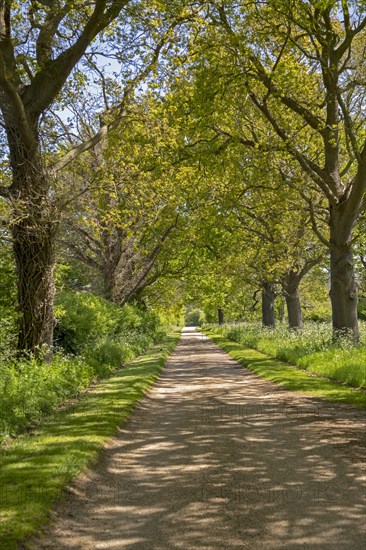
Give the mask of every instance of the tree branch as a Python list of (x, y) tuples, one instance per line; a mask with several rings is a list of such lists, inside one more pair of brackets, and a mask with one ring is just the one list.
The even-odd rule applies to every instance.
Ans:
[(21, 133), (24, 144), (30, 151), (34, 150), (37, 146), (23, 103), (15, 86), (9, 79), (7, 73), (7, 67), (3, 55), (0, 50), (0, 85), (3, 89), (3, 93), (0, 92), (0, 101), (4, 116), (6, 125), (8, 122), (7, 117), (9, 109), (11, 108), (12, 116), (17, 119), (18, 129)]
[(337, 88), (336, 92), (337, 94), (337, 98), (344, 117), (345, 129), (350, 141), (352, 149), (353, 154), (359, 163), (360, 161), (360, 152), (357, 143), (356, 137), (353, 128), (353, 126), (349, 111), (344, 103), (342, 95), (338, 87)]
[(334, 202), (338, 199), (325, 182), (325, 177), (326, 175), (322, 169), (315, 163), (305, 155), (299, 151), (292, 143), (291, 139), (283, 128), (279, 124), (266, 105), (260, 102), (252, 91), (249, 96), (254, 104), (264, 115), (271, 124), (277, 134), (283, 141), (288, 152), (297, 160), (300, 165), (311, 178), (322, 190), (331, 202)]
[(14, 86), (20, 86), (21, 81), (16, 70), (16, 64), (14, 46), (11, 37), (11, 2), (8, 0), (0, 0), (0, 51), (3, 57), (6, 68), (5, 74), (8, 70), (12, 75)]
[(309, 260), (305, 260), (305, 264), (304, 265), (300, 270), (298, 274), (300, 280), (314, 267), (318, 264), (325, 258), (325, 254), (323, 253), (316, 256), (316, 257)]
[(60, 159), (53, 164), (50, 168), (54, 174), (64, 168), (76, 159), (78, 156), (94, 147), (104, 139), (107, 135), (109, 131), (117, 127), (124, 115), (118, 117), (110, 124), (106, 124), (102, 125), (98, 132), (91, 138), (79, 144), (71, 149)]
[(56, 59), (48, 61), (39, 71), (35, 76), (31, 84), (26, 87), (24, 94), (24, 102), (30, 112), (37, 116), (47, 108), (53, 101), (61, 89), (67, 78), (74, 67), (84, 54), (91, 41), (105, 28), (113, 21), (124, 7), (128, 4), (129, 0), (114, 0), (110, 8), (105, 12), (106, 4), (106, 0), (96, 0), (94, 4), (94, 10), (79, 37), (74, 44), (60, 54)]
[(91, 235), (83, 228), (73, 224), (70, 220), (67, 224), (72, 230), (78, 233), (85, 239), (86, 245), (89, 248), (95, 253), (100, 254), (101, 247), (101, 243), (95, 238)]
[(95, 259), (89, 256), (84, 252), (78, 248), (75, 244), (68, 241), (62, 240), (61, 242), (73, 252), (75, 256), (81, 260), (84, 263), (94, 268), (100, 272), (102, 272), (102, 265), (98, 263)]
[(312, 200), (307, 197), (303, 191), (299, 191), (301, 195), (308, 204), (309, 206), (310, 221), (311, 221), (312, 228), (315, 234), (322, 243), (328, 248), (330, 248), (330, 243), (328, 239), (326, 239), (319, 229), (316, 218), (314, 206)]
[(342, 0), (342, 4), (345, 20), (345, 25), (346, 35), (342, 43), (338, 47), (335, 51), (336, 59), (339, 61), (350, 47), (355, 36), (361, 32), (365, 28), (366, 24), (366, 16), (356, 28), (352, 29), (350, 23), (348, 8), (347, 2), (344, 0)]
[(39, 67), (44, 67), (46, 63), (51, 60), (52, 48), (52, 42), (59, 25), (63, 19), (71, 10), (72, 4), (67, 2), (62, 8), (58, 1), (58, 6), (50, 6), (50, 10), (39, 33), (36, 43), (36, 56)]
[(134, 90), (139, 83), (142, 82), (155, 67), (162, 49), (166, 43), (171, 33), (185, 18), (179, 18), (172, 24), (156, 46), (151, 57), (150, 61), (140, 73), (126, 85), (121, 102), (104, 114), (104, 118), (111, 118), (116, 113), (115, 117), (111, 122), (102, 124), (99, 130), (89, 139), (71, 149), (68, 153), (50, 167), (55, 173), (69, 164), (84, 152), (89, 150), (94, 147), (104, 139), (109, 132), (117, 127), (126, 115), (128, 102)]
[(168, 227), (160, 238), (158, 243), (151, 252), (148, 257), (145, 265), (144, 265), (136, 276), (136, 279), (131, 283), (129, 291), (126, 291), (126, 287), (122, 289), (117, 295), (117, 300), (123, 304), (127, 302), (136, 292), (141, 291), (144, 287), (143, 283), (151, 271), (155, 263), (157, 257), (163, 247), (166, 240), (172, 231), (177, 225), (179, 217), (179, 215), (177, 215), (174, 223)]
[(296, 100), (284, 94), (282, 90), (275, 85), (272, 80), (272, 72), (270, 77), (262, 64), (256, 56), (250, 55), (250, 59), (256, 68), (257, 76), (267, 89), (268, 93), (273, 94), (283, 104), (306, 121), (309, 126), (315, 130), (321, 135), (323, 135), (324, 125), (324, 121), (320, 118), (316, 116), (308, 109), (299, 104)]
[(366, 139), (360, 154), (357, 173), (351, 184), (347, 190), (345, 206), (348, 212), (348, 219), (353, 226), (353, 221), (357, 218), (365, 206), (366, 200), (365, 193), (366, 195)]

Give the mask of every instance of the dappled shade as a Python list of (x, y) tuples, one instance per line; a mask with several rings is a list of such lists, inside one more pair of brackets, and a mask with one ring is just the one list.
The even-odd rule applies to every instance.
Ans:
[(365, 414), (349, 407), (292, 394), (252, 374), (230, 358), (204, 336), (185, 331), (182, 342), (170, 359), (159, 383), (108, 447), (97, 467), (87, 478), (75, 484), (67, 498), (57, 510), (56, 520), (39, 548), (89, 549), (93, 548), (165, 549), (182, 548), (278, 548), (291, 549), (306, 546), (316, 549), (359, 549), (363, 547), (365, 534), (365, 503), (362, 477)]

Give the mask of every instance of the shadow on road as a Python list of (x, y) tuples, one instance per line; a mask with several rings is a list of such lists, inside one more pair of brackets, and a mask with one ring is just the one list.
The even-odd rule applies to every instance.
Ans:
[(237, 364), (211, 342), (190, 331), (186, 331), (157, 385), (105, 451), (96, 468), (83, 480), (75, 485), (72, 492), (57, 509), (55, 521), (40, 548), (87, 549), (234, 549), (294, 549), (306, 547), (322, 550), (345, 549), (365, 550), (365, 471), (364, 467), (365, 415), (351, 408), (293, 394), (257, 377)]

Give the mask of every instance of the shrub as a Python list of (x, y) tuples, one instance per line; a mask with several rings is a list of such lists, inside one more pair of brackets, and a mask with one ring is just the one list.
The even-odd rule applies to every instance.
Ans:
[(86, 346), (102, 337), (116, 333), (118, 329), (119, 317), (121, 314), (116, 307), (95, 295), (85, 292), (77, 292), (63, 291), (58, 296), (56, 302), (56, 310), (57, 324), (55, 330), (54, 338), (56, 346), (62, 348), (65, 352), (76, 354), (80, 353)]
[(56, 315), (58, 319), (55, 331), (55, 345), (66, 353), (91, 357), (93, 353), (91, 346), (96, 350), (104, 348), (104, 355), (109, 341), (114, 350), (118, 344), (130, 355), (129, 349), (142, 351), (152, 343), (160, 339), (166, 332), (158, 314), (132, 305), (127, 304), (122, 307), (113, 304), (102, 298), (87, 292), (63, 291), (58, 295), (56, 303)]
[(122, 366), (126, 362), (134, 358), (135, 354), (130, 346), (121, 342), (106, 339), (98, 341), (94, 346), (92, 346), (84, 352), (84, 358), (87, 363), (92, 366), (98, 376), (102, 376), (106, 374), (111, 370)]
[[(19, 361), (8, 356), (7, 361), (3, 360), (0, 372), (0, 440), (9, 435), (14, 435), (25, 429), (33, 422), (48, 413), (66, 399), (76, 396), (97, 377), (105, 376), (143, 352), (152, 344), (162, 339), (166, 332), (166, 328), (157, 312), (145, 310), (133, 305), (126, 305), (121, 308), (88, 292), (64, 291), (58, 295), (56, 305), (57, 326), (55, 332), (55, 353), (51, 365), (34, 358)], [(11, 339), (12, 332), (8, 330), (3, 332), (0, 324), (0, 336), (6, 332)], [(5, 347), (10, 350), (10, 341)]]
[(1, 369), (0, 378), (1, 405), (0, 412), (0, 439), (7, 435), (13, 435), (26, 428), (32, 422), (49, 412), (64, 400), (77, 395), (81, 389), (90, 384), (94, 377), (94, 373), (92, 367), (79, 359), (75, 358), (66, 358), (56, 354), (51, 365), (38, 361), (33, 358), (7, 364)]
[(15, 354), (17, 334), (16, 333), (16, 320), (15, 315), (11, 315), (8, 311), (4, 311), (0, 307), (0, 362), (2, 363), (11, 359)]

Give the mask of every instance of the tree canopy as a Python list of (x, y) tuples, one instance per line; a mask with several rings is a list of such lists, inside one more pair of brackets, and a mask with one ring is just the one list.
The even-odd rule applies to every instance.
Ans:
[(313, 2), (271, 0), (248, 2), (154, 2), (119, 0), (30, 1), (22, 2), (1, 0), (0, 5), (0, 107), (2, 115), (2, 175), (0, 184), (4, 272), (14, 267), (19, 317), (19, 350), (52, 349), (54, 321), (55, 265), (66, 265), (75, 272), (74, 285), (83, 285), (120, 305), (134, 301), (147, 308), (148, 304), (190, 303), (203, 308), (211, 319), (219, 310), (235, 320), (256, 315), (261, 295), (263, 323), (274, 325), (276, 308), (286, 303), (289, 328), (302, 329), (304, 313), (300, 302), (313, 268), (320, 286), (330, 294), (334, 334), (349, 332), (358, 340), (358, 287), (364, 296), (365, 266), (365, 235), (366, 145), (364, 104), (366, 77), (366, 9), (363, 2), (328, 0)]

